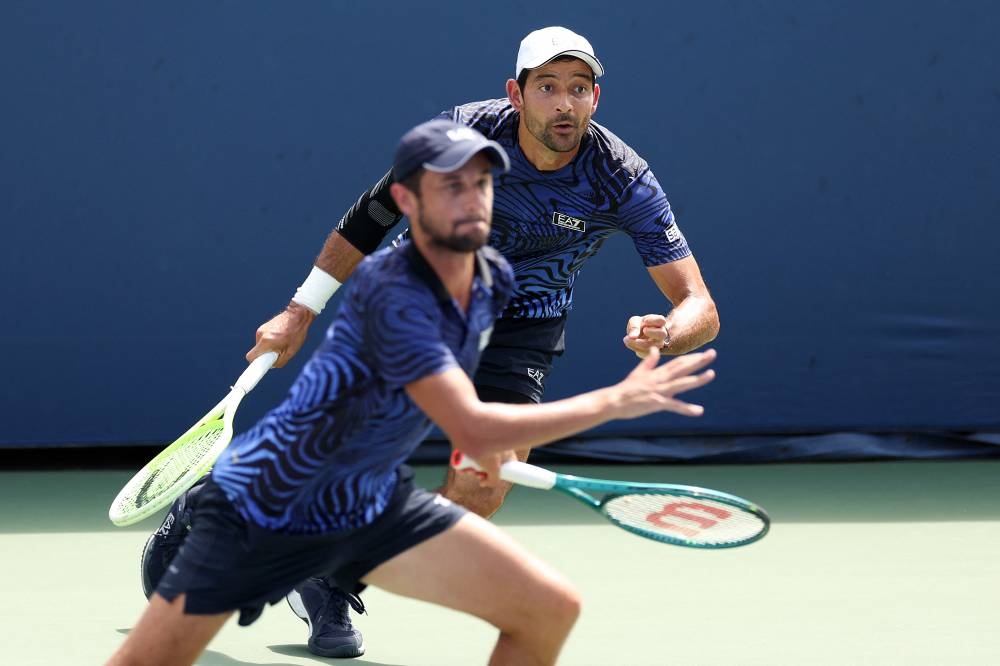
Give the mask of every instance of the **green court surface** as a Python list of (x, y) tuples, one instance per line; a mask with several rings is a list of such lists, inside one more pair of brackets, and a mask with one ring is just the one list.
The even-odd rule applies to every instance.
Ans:
[[(701, 551), (659, 544), (619, 531), (574, 501), (557, 494), (518, 488), (495, 519), (510, 535), (569, 575), (583, 593), (585, 610), (563, 653), (561, 664), (585, 666), (733, 665), (916, 665), (1000, 664), (1000, 461), (731, 466), (556, 466), (557, 471), (592, 476), (701, 485), (744, 496), (766, 507), (773, 519), (772, 532), (761, 542), (733, 550)], [(151, 519), (130, 528), (115, 528), (106, 518), (107, 506), (130, 471), (0, 471), (0, 587), (2, 591), (0, 664), (101, 664), (118, 646), (144, 607), (137, 571), (141, 545), (160, 520)], [(361, 659), (335, 662), (375, 666), (466, 666), (486, 663), (496, 632), (476, 619), (370, 589), (363, 595), (370, 613), (355, 620), (366, 636), (368, 651)], [(255, 625), (245, 629), (230, 621), (197, 663), (211, 666), (316, 664), (334, 662), (312, 656), (304, 649), (305, 625), (283, 605), (269, 608)], [(441, 478), (441, 467), (419, 467), (418, 482), (430, 488)]]

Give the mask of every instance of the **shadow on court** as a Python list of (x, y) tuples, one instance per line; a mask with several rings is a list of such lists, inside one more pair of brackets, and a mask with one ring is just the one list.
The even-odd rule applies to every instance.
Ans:
[[(335, 659), (318, 657), (309, 653), (307, 649), (301, 645), (289, 644), (287, 645), (269, 645), (267, 648), (276, 653), (301, 659), (306, 658), (321, 664), (342, 663), (358, 664), (360, 666), (408, 666), (405, 664), (393, 662), (373, 661), (368, 660), (363, 656), (358, 658), (346, 659)], [(234, 662), (218, 662), (218, 666), (223, 666), (228, 663), (241, 664), (245, 662), (232, 661)], [(204, 661), (205, 666), (210, 666), (217, 663), (215, 662)]]
[[(270, 651), (282, 655), (295, 658), (296, 662), (279, 662), (263, 663), (257, 660), (247, 661), (239, 659), (209, 648), (204, 651), (197, 661), (197, 666), (296, 666), (300, 664), (302, 659), (320, 664), (341, 663), (347, 663), (349, 660), (333, 660), (312, 655), (303, 644), (282, 644), (266, 646)], [(373, 661), (361, 657), (350, 659), (349, 663), (361, 666), (405, 666), (407, 665), (393, 662)], [(117, 633), (124, 635), (130, 634), (131, 628), (118, 628)]]

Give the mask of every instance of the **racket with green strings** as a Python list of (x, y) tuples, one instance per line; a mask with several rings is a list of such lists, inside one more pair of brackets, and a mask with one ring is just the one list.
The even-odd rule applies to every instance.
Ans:
[[(770, 520), (763, 508), (740, 497), (709, 489), (691, 486), (654, 483), (641, 483), (596, 479), (556, 473), (537, 466), (510, 460), (501, 466), (500, 478), (508, 482), (539, 489), (554, 489), (579, 501), (601, 514), (616, 526), (643, 537), (668, 544), (705, 549), (729, 548), (750, 544), (763, 538), (769, 530)], [(451, 464), (457, 471), (481, 475), (484, 471), (474, 460), (458, 451), (453, 451)], [(600, 498), (593, 496), (591, 492), (602, 494)]]
[(273, 365), (279, 354), (269, 352), (254, 359), (233, 385), (229, 393), (201, 419), (151, 460), (126, 483), (110, 506), (109, 518), (115, 525), (126, 526), (140, 521), (170, 504), (210, 470), (216, 459), (232, 438), (235, 413), (244, 396), (251, 391)]

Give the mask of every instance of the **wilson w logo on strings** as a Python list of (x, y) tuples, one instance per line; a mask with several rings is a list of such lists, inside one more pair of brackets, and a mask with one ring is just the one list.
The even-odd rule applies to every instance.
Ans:
[(659, 512), (650, 513), (646, 518), (648, 522), (660, 528), (675, 531), (690, 537), (697, 535), (702, 530), (708, 529), (731, 516), (731, 512), (698, 502), (672, 502), (664, 505)]

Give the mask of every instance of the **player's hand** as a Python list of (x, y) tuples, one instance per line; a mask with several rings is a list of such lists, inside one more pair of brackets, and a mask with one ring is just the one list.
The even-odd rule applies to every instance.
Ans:
[(291, 302), (284, 311), (259, 327), (256, 332), (256, 345), (245, 355), (248, 362), (269, 351), (277, 352), (279, 356), (273, 367), (278, 368), (282, 367), (299, 351), (306, 339), (309, 327), (316, 315), (309, 309), (297, 303)]
[(703, 414), (704, 408), (699, 405), (685, 402), (674, 397), (679, 394), (706, 385), (715, 378), (715, 372), (710, 369), (699, 372), (716, 359), (715, 349), (680, 356), (659, 366), (660, 355), (658, 348), (652, 346), (647, 355), (625, 379), (613, 388), (618, 391), (614, 403), (617, 418), (634, 418), (659, 411), (670, 411), (682, 415), (695, 417)]
[(669, 340), (666, 316), (658, 314), (649, 314), (642, 316), (633, 316), (629, 318), (627, 325), (627, 331), (623, 341), (624, 345), (631, 350), (640, 358), (646, 358), (651, 348), (662, 349)]

